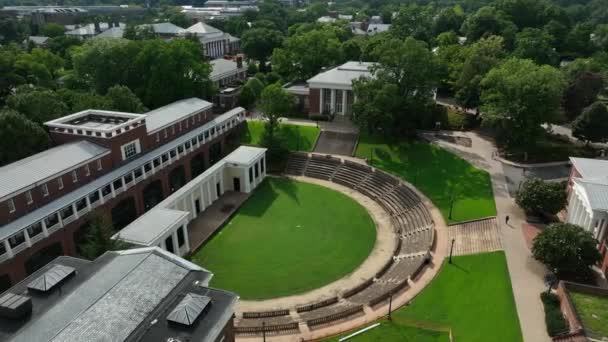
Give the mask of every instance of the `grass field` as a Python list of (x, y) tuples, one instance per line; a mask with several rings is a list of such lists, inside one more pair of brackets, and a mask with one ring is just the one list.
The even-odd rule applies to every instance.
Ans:
[(245, 299), (263, 299), (285, 296), (315, 289), (338, 279), (354, 270), (367, 258), (375, 243), (376, 231), (373, 221), (365, 209), (346, 195), (317, 185), (276, 178), (267, 178), (237, 212), (228, 225), (192, 257), (192, 261), (214, 272), (211, 286), (235, 292)]
[[(398, 319), (393, 319), (392, 321), (384, 320), (380, 321), (381, 325), (366, 332), (349, 339), (347, 340), (350, 342), (372, 342), (381, 341), (390, 342), (394, 341), (405, 342), (449, 342), (449, 332), (434, 331), (418, 328), (402, 324)], [(335, 338), (327, 339), (322, 342), (337, 342), (339, 337), (335, 337)], [(340, 337), (345, 336), (361, 329), (357, 329), (353, 331), (341, 334)]]
[[(312, 151), (320, 133), (319, 128), (312, 126), (307, 126), (284, 124), (280, 126), (282, 133), (287, 141), (287, 146), (290, 151)], [(240, 140), (242, 144), (253, 145), (259, 145), (264, 131), (264, 123), (259, 121), (247, 121)]]
[(414, 299), (411, 305), (396, 310), (393, 314), (393, 321), (398, 323), (389, 326), (383, 325), (374, 333), (384, 338), (377, 339), (361, 336), (361, 341), (380, 341), (385, 342), (412, 341), (440, 341), (441, 335), (434, 340), (432, 336), (416, 339), (421, 329), (413, 329), (398, 322), (425, 322), (430, 325), (440, 325), (451, 329), (455, 341), (478, 342), (519, 342), (523, 340), (514, 301), (504, 252), (494, 252), (453, 258), (453, 264), (449, 264), (446, 260), (440, 272), (428, 287)]
[(586, 329), (588, 329), (597, 335), (601, 335), (603, 337), (608, 337), (608, 298), (577, 292), (571, 290), (570, 295), (571, 299), (582, 322)]
[[(372, 159), (373, 166), (381, 168), (401, 177), (410, 182), (429, 197), (439, 209), (448, 223), (458, 222), (496, 215), (496, 210), (489, 173), (474, 167), (466, 161), (453, 154), (434, 145), (419, 141), (390, 143), (385, 142), (383, 138), (373, 137), (361, 134), (356, 153), (358, 157)], [(452, 219), (449, 218), (451, 197), (453, 198)]]

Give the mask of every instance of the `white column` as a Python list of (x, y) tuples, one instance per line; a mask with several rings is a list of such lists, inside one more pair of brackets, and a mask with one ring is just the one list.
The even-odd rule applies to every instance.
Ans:
[(322, 88), (319, 89), (320, 97), (320, 102), (319, 113), (322, 114), (324, 109), (323, 106), (324, 105), (323, 101), (324, 93), (324, 89)]
[(76, 205), (74, 202), (72, 205), (73, 212), (73, 216), (74, 214), (75, 219), (78, 219), (79, 217)]
[(202, 183), (199, 187), (200, 196), (201, 208), (202, 211), (205, 210), (206, 207), (203, 184)]
[(63, 228), (64, 226), (63, 220), (61, 216), (61, 212), (59, 212), (61, 211), (57, 212), (57, 216), (60, 228)]
[(209, 204), (211, 205), (214, 201), (213, 198), (211, 194), (210, 186), (211, 184), (211, 180), (209, 180), (206, 184), (207, 189), (207, 193), (209, 197), (208, 196), (209, 200)]
[(15, 255), (14, 254), (10, 245), (8, 239), (7, 239), (3, 241), (6, 252), (8, 257), (11, 258)]
[(220, 185), (220, 194), (223, 194), (225, 190), (224, 189), (224, 181), (223, 172), (221, 172), (219, 173), (220, 179), (219, 181)]
[(330, 108), (330, 112), (335, 112), (336, 93), (336, 91), (335, 89), (331, 89), (331, 93)]
[(346, 114), (347, 112), (346, 107), (347, 109), (347, 100), (346, 102), (347, 96), (347, 90), (341, 90), (342, 92), (342, 114)]
[[(147, 177), (145, 169), (145, 166), (142, 166), (141, 169), (143, 177), (143, 179), (146, 179)], [(153, 164), (153, 161), (150, 163)]]
[(114, 186), (114, 182), (112, 182), (111, 184), (110, 182), (112, 197), (115, 198), (116, 196), (116, 192)]
[(180, 254), (179, 246), (178, 244), (177, 237), (177, 233), (178, 232), (174, 231), (172, 233), (172, 238), (174, 253), (175, 254), (179, 256)]
[(27, 231), (28, 230), (24, 230), (23, 232), (25, 240), (26, 245), (28, 248), (32, 246), (31, 240)]
[(101, 204), (104, 204), (105, 202), (102, 191), (102, 189), (98, 189), (99, 199)]
[(49, 235), (45, 220), (44, 218), (43, 220), (41, 220), (42, 231), (45, 237), (48, 237)]
[(180, 228), (181, 230), (182, 228), (185, 241), (186, 251), (190, 252), (189, 237), (187, 227), (188, 226), (184, 225)]
[(196, 208), (194, 196), (194, 193), (191, 193), (190, 196), (191, 206), (192, 204), (191, 219), (192, 219), (196, 218), (198, 214), (196, 212)]

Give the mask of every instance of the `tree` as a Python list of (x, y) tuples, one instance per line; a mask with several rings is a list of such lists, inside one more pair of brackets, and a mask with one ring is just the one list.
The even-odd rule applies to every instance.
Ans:
[(565, 207), (567, 199), (567, 194), (562, 184), (553, 182), (546, 182), (538, 178), (524, 180), (516, 194), (516, 202), (526, 213), (531, 214), (541, 215), (545, 214), (554, 215)]
[(593, 238), (591, 233), (576, 225), (565, 223), (558, 223), (547, 226), (533, 241), (532, 251), (534, 258), (546, 265), (555, 272), (561, 275), (586, 275), (589, 271), (590, 267), (600, 260), (601, 257), (597, 249), (597, 240)]
[(498, 67), (494, 68), (485, 76), (481, 83), (482, 89), (481, 99), (483, 104), (484, 121), (497, 128), (504, 137), (508, 147), (534, 145), (542, 130), (541, 123), (552, 123), (557, 115), (560, 105), (560, 99), (566, 84), (563, 75), (556, 69), (550, 66), (538, 66), (531, 61), (511, 58)]
[(583, 111), (581, 115), (575, 119), (572, 125), (572, 132), (573, 136), (581, 140), (595, 142), (604, 142), (608, 141), (608, 110), (605, 104), (601, 102), (595, 102)]
[(465, 33), (469, 42), (473, 42), (483, 37), (487, 37), (493, 35), (500, 35), (507, 40), (509, 35), (516, 33), (516, 27), (512, 22), (507, 19), (505, 14), (494, 7), (486, 6), (481, 8), (475, 13), (467, 17), (462, 26), (461, 31)]
[(458, 103), (467, 108), (474, 108), (478, 107), (480, 103), (481, 89), (480, 84), (483, 78), (489, 71), (500, 63), (505, 55), (503, 38), (498, 36), (492, 36), (482, 39), (475, 43), (461, 54), (456, 56), (458, 58), (451, 60), (449, 66), (453, 63), (457, 63), (463, 58), (462, 65), (455, 65), (451, 73), (454, 83), (455, 96)]
[(283, 34), (279, 31), (266, 28), (254, 28), (246, 31), (243, 35), (241, 39), (243, 51), (247, 54), (248, 57), (255, 59), (263, 63), (268, 59), (274, 49), (280, 46), (283, 40)]
[(63, 26), (56, 23), (47, 23), (41, 27), (40, 32), (42, 36), (46, 36), (50, 38), (52, 38), (64, 35), (65, 29)]
[(497, 9), (503, 12), (509, 20), (513, 21), (516, 26), (522, 29), (529, 27), (539, 27), (545, 24), (545, 9), (548, 5), (548, 3), (544, 1), (534, 0), (499, 0), (495, 2)]
[(135, 113), (142, 113), (146, 110), (140, 99), (126, 86), (116, 85), (117, 86), (110, 87), (106, 95), (110, 103), (113, 110)]
[(542, 64), (557, 65), (559, 57), (552, 45), (554, 40), (554, 38), (544, 31), (536, 28), (526, 28), (516, 35), (514, 56), (523, 59), (531, 59), (538, 64)]
[(262, 145), (269, 149), (270, 155), (282, 160), (282, 156), (286, 150), (284, 141), (279, 134), (279, 118), (290, 112), (293, 108), (295, 102), (293, 96), (286, 91), (280, 84), (275, 83), (268, 86), (262, 91), (260, 98), (260, 107), (264, 118), (266, 122), (264, 133), (262, 139)]
[(3, 139), (0, 139), (0, 166), (2, 166), (27, 157), (44, 150), (50, 146), (50, 140), (45, 130), (39, 125), (17, 112), (12, 110), (2, 110), (0, 113), (0, 135)]
[(271, 57), (273, 69), (288, 80), (307, 79), (313, 76), (317, 73), (324, 67), (335, 65), (343, 61), (341, 54), (341, 44), (335, 31), (331, 26), (325, 29), (317, 29), (293, 35), (284, 40), (283, 47), (274, 50)]
[(409, 132), (413, 127), (420, 126), (432, 100), (432, 93), (438, 82), (439, 76), (437, 60), (433, 53), (429, 51), (425, 43), (409, 37), (402, 41), (397, 39), (387, 40), (376, 48), (380, 56), (378, 64), (372, 67), (373, 78), (362, 78), (353, 82), (353, 90), (358, 100), (353, 104), (354, 120), (361, 128), (370, 131), (380, 128), (388, 134), (398, 134), (404, 132)]
[(420, 6), (416, 4), (411, 4), (406, 6), (402, 6), (392, 20), (390, 31), (395, 37), (400, 38), (412, 37), (419, 40), (429, 42), (432, 36), (433, 24), (433, 15), (429, 6)]
[(601, 74), (588, 71), (581, 71), (574, 75), (572, 75), (564, 92), (563, 97), (563, 106), (566, 114), (569, 119), (573, 119), (579, 116), (584, 108), (595, 102), (599, 94), (604, 88), (604, 80)]
[(111, 238), (116, 233), (109, 217), (93, 213), (87, 230), (85, 239), (83, 244), (78, 247), (83, 257), (91, 260), (95, 259), (104, 253), (108, 251), (124, 249), (127, 247), (127, 244), (120, 240)]
[(44, 122), (68, 115), (69, 109), (58, 94), (51, 90), (46, 90), (30, 89), (23, 85), (12, 95), (7, 98), (7, 103), (8, 107), (22, 114), (30, 120), (42, 125)]
[(248, 80), (246, 84), (244, 85), (241, 93), (239, 96), (239, 105), (251, 110), (255, 103), (259, 98), (264, 88), (263, 83), (258, 79), (254, 77)]
[(106, 97), (91, 91), (82, 91), (67, 89), (59, 89), (58, 93), (63, 101), (69, 108), (69, 112), (77, 112), (89, 109), (108, 110), (113, 110), (110, 101)]
[(444, 32), (458, 32), (460, 29), (466, 17), (464, 12), (462, 8), (457, 5), (457, 6), (445, 8), (439, 11), (433, 22), (433, 27), (434, 35), (436, 36)]

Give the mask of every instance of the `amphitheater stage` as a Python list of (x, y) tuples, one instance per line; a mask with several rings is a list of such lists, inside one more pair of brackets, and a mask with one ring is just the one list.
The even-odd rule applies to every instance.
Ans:
[(217, 230), (221, 229), (224, 225), (241, 206), (250, 195), (250, 194), (240, 192), (226, 191), (222, 196), (209, 207), (204, 210), (197, 218), (188, 224), (188, 228), (189, 242), (192, 253), (200, 248)]
[(318, 140), (314, 152), (318, 153), (349, 156), (352, 156), (356, 145), (358, 134), (350, 132), (341, 132), (322, 130)]

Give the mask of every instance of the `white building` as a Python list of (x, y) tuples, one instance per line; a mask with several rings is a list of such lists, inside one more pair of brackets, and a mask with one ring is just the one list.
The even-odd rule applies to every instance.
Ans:
[(227, 54), (231, 54), (238, 50), (239, 39), (221, 31), (220, 30), (202, 22), (198, 22), (184, 30), (183, 35), (191, 35), (197, 37), (204, 49), (206, 55), (211, 58), (220, 58)]
[(120, 231), (114, 237), (134, 245), (150, 247), (156, 246), (180, 256), (184, 256), (190, 252), (187, 224), (198, 217), (204, 210), (217, 200), (227, 191), (250, 193), (265, 179), (267, 170), (265, 155), (266, 149), (247, 146), (241, 146), (185, 185)]

